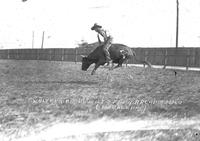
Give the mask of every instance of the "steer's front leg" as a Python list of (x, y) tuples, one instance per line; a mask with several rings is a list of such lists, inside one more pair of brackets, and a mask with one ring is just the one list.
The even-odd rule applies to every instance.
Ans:
[(96, 63), (94, 69), (92, 71), (91, 75), (94, 75), (97, 69), (100, 65), (100, 63)]

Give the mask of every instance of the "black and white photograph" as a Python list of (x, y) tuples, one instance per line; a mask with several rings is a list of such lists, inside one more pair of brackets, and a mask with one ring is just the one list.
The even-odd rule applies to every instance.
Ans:
[(200, 141), (200, 0), (0, 0), (0, 141)]

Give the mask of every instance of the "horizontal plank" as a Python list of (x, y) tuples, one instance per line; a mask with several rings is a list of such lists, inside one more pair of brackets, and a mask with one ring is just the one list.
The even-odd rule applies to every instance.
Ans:
[[(185, 66), (189, 65), (189, 67), (200, 67), (200, 48), (132, 48), (132, 50), (136, 52), (137, 58), (140, 60), (145, 60), (145, 59), (150, 62), (154, 65), (164, 65), (165, 60), (166, 61), (166, 65), (171, 66)], [(39, 59), (40, 60), (71, 61), (81, 61), (82, 59), (80, 55), (87, 55), (95, 49), (96, 48), (89, 47), (91, 48), (58, 48), (38, 49), (6, 49), (0, 50), (0, 59), (7, 59), (28, 60), (35, 60)], [(139, 63), (134, 60), (130, 60), (129, 63)]]

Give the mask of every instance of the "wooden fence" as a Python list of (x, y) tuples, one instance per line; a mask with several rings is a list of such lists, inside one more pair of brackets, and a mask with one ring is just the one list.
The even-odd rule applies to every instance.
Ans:
[[(147, 48), (132, 48), (136, 53), (138, 58), (143, 60), (147, 60), (153, 64), (153, 65), (174, 66), (180, 66), (188, 68), (191, 67), (195, 67), (199, 68), (200, 66), (200, 48)], [(87, 55), (94, 49), (92, 48), (56, 48), (52, 49), (10, 49), (0, 50), (0, 59), (4, 59), (25, 60), (40, 60), (59, 61), (81, 62), (81, 56), (79, 55)], [(134, 64), (138, 63), (133, 60), (130, 60), (129, 63)]]

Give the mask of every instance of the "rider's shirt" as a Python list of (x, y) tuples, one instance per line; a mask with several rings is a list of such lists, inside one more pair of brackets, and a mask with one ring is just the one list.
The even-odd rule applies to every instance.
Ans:
[(97, 30), (98, 34), (100, 34), (103, 38), (105, 43), (108, 39), (109, 35), (108, 35), (106, 30), (98, 28), (100, 29)]

